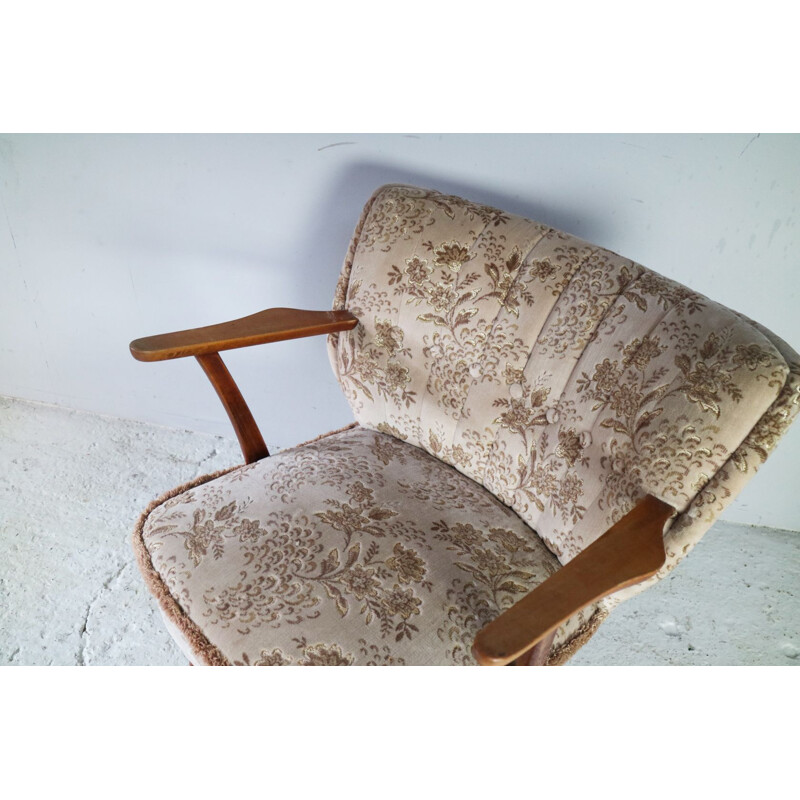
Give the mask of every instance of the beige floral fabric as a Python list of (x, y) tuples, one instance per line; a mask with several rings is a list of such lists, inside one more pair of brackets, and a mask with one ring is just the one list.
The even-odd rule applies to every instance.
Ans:
[[(474, 664), (470, 646), (479, 629), (560, 567), (535, 533), (514, 513), (481, 486), (420, 449), (385, 434), (355, 427), (231, 472), (167, 500), (150, 512), (142, 529), (142, 554), (193, 626), (195, 647), (185, 644), (203, 662), (261, 665), (378, 664)], [(592, 606), (560, 629), (555, 647), (565, 647), (589, 625), (598, 608)]]
[[(359, 423), (421, 447), (484, 486), (534, 528), (563, 564), (570, 560), (649, 493), (673, 505), (680, 512), (667, 536), (668, 570), (680, 560), (757, 468), (798, 410), (800, 367), (797, 354), (767, 330), (702, 296), (623, 257), (537, 223), (458, 198), (419, 188), (391, 185), (378, 190), (365, 209), (346, 259), (333, 307), (350, 309), (361, 320), (355, 330), (330, 337), (332, 364)], [(606, 602), (608, 606), (639, 589), (635, 587)]]
[(532, 221), (434, 191), (393, 184), (379, 189), (365, 207), (346, 257), (333, 304), (358, 316), (357, 328), (329, 337), (332, 365), (360, 426), (222, 475), (155, 504), (136, 530), (135, 545), (145, 577), (188, 650), (202, 663), (268, 665), (299, 664), (468, 664), (477, 630), (584, 549), (649, 493), (672, 505), (678, 512), (665, 536), (668, 563), (656, 578), (617, 593), (577, 615), (558, 631), (552, 663), (564, 661), (582, 644), (614, 605), (660, 578), (683, 558), (763, 462), (800, 409), (800, 358), (788, 345), (759, 324), (612, 252)]

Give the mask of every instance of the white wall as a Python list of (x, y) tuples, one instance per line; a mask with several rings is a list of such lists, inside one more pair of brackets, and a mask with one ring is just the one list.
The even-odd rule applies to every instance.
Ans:
[[(346, 246), (364, 202), (377, 185), (397, 180), (455, 193), (551, 224), (636, 260), (762, 322), (800, 350), (797, 207), (800, 202), (800, 136), (755, 135), (342, 135), (190, 136), (159, 135), (63, 136), (10, 135), (0, 137), (0, 286), (0, 393), (185, 428), (231, 435), (225, 414), (193, 359), (147, 365), (133, 361), (126, 349), (131, 338), (225, 320), (277, 305), (328, 309)], [(233, 352), (226, 358), (272, 448), (283, 448), (352, 419), (330, 371), (322, 337)], [(800, 530), (800, 427), (798, 423), (727, 515), (727, 519)]]

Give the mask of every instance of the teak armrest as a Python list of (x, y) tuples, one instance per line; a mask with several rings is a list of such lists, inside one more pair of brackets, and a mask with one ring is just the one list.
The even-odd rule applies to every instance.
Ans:
[(137, 339), (130, 343), (130, 353), (139, 361), (149, 362), (195, 356), (209, 379), (227, 412), (247, 464), (270, 455), (255, 421), (236, 384), (219, 355), (220, 351), (353, 329), (358, 323), (358, 319), (347, 311), (313, 311), (285, 308), (272, 308), (236, 320), (209, 326)]
[(214, 325), (137, 339), (130, 344), (130, 351), (135, 359), (148, 362), (191, 356), (196, 356), (265, 343), (332, 333), (354, 328), (359, 321), (350, 312), (342, 310), (332, 311), (311, 311), (287, 308), (271, 308), (239, 319)]
[(648, 494), (635, 508), (567, 564), (481, 630), (476, 637), (472, 652), (481, 665), (506, 665), (525, 654), (537, 644), (555, 632), (556, 628), (584, 607), (613, 592), (651, 577), (663, 566), (666, 556), (663, 543), (664, 525), (676, 511), (669, 505)]

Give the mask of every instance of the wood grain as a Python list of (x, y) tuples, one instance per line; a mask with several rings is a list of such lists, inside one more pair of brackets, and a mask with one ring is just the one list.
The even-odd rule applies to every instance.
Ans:
[(581, 609), (607, 595), (652, 576), (663, 566), (666, 556), (663, 543), (664, 526), (676, 510), (649, 494), (628, 514), (572, 560), (479, 632), (473, 645), (473, 654), (481, 665), (506, 665), (523, 655)]
[(219, 324), (137, 339), (130, 344), (130, 351), (135, 359), (148, 362), (215, 353), (231, 349), (352, 329), (358, 324), (357, 318), (347, 311), (314, 311), (286, 308), (271, 308), (242, 318)]
[(197, 360), (214, 387), (231, 421), (242, 451), (245, 463), (250, 464), (270, 455), (258, 427), (246, 403), (230, 373), (218, 353), (198, 355)]
[(514, 666), (542, 666), (546, 665), (551, 651), (553, 642), (555, 638), (556, 630), (552, 630), (549, 634), (539, 641), (529, 650), (525, 652), (510, 664)]

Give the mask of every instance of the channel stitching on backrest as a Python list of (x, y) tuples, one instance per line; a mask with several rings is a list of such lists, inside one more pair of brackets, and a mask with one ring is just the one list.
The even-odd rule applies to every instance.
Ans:
[(413, 187), (390, 185), (378, 190), (366, 206), (347, 255), (333, 304), (360, 317), (356, 329), (330, 337), (332, 364), (358, 422), (421, 447), (485, 486), (533, 527), (563, 563), (573, 557), (649, 493), (673, 505), (680, 512), (667, 536), (668, 569), (678, 562), (747, 481), (798, 411), (798, 355), (782, 341), (746, 318), (621, 256), (540, 224), (452, 196)]

